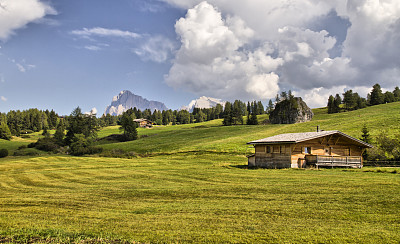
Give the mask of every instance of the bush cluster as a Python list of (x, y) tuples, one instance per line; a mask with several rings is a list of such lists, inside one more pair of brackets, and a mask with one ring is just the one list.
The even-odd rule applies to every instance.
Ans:
[(3, 158), (8, 156), (9, 154), (8, 150), (6, 149), (0, 149), (0, 158)]

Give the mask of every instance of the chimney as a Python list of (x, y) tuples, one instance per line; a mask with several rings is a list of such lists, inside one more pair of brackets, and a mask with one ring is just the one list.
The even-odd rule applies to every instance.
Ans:
[(320, 126), (318, 124), (317, 128), (317, 132), (320, 132)]

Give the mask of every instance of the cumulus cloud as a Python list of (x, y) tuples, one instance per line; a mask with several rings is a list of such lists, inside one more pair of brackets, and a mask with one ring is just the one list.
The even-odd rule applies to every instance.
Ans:
[[(245, 50), (245, 45), (254, 35), (254, 31), (246, 26), (242, 19), (235, 17), (223, 18), (221, 12), (207, 2), (203, 2), (188, 11), (185, 17), (177, 21), (175, 28), (181, 40), (182, 47), (178, 50), (169, 74), (165, 78), (168, 85), (198, 93), (205, 93), (211, 96), (217, 96), (225, 99), (234, 98), (245, 98), (252, 94), (257, 98), (277, 92), (279, 88), (277, 84), (279, 77), (271, 71), (281, 65), (283, 59), (271, 57), (272, 49), (267, 44), (252, 51)], [(250, 88), (249, 83), (255, 86)]]
[(88, 112), (85, 112), (86, 115), (96, 115), (98, 111), (95, 107), (93, 108)]
[(140, 46), (140, 48), (136, 48), (132, 50), (134, 53), (138, 55), (141, 59), (146, 61), (150, 60), (158, 63), (162, 63), (169, 59), (171, 54), (175, 48), (175, 47), (172, 41), (162, 36), (154, 36), (152, 37), (151, 37)]
[(92, 36), (109, 37), (114, 37), (131, 38), (136, 39), (141, 37), (141, 35), (140, 34), (128, 31), (125, 31), (117, 29), (109, 29), (100, 27), (97, 27), (93, 28), (84, 28), (81, 30), (74, 30), (70, 32), (71, 34), (79, 36), (84, 38), (88, 38)]
[(38, 21), (47, 15), (54, 15), (58, 13), (49, 5), (39, 0), (0, 0), (0, 40), (6, 41), (11, 35), (15, 34), (15, 30), (25, 27), (29, 23), (34, 21)]
[[(162, 0), (174, 6), (187, 9), (187, 15), (176, 22), (175, 29), (181, 43), (173, 61), (173, 65), (165, 79), (166, 83), (172, 87), (181, 88), (199, 95), (215, 96), (225, 99), (264, 99), (273, 98), (278, 91), (291, 89), (314, 105), (325, 103), (329, 92), (338, 91), (342, 93), (344, 89), (354, 88), (363, 91), (377, 82), (390, 90), (398, 84), (400, 72), (400, 12), (400, 5), (398, 0), (321, 1), (317, 0), (250, 0), (245, 2), (237, 0), (211, 0), (207, 2), (199, 0)], [(324, 24), (318, 26), (315, 21)]]
[(6, 100), (8, 99), (3, 96), (0, 96), (0, 100), (4, 102), (8, 101)]

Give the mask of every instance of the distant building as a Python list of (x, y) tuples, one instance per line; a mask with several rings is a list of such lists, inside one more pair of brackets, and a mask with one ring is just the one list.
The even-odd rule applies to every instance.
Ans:
[(252, 167), (273, 168), (304, 168), (307, 166), (324, 167), (322, 166), (337, 167), (344, 167), (361, 168), (363, 164), (362, 155), (366, 148), (372, 148), (373, 146), (369, 144), (338, 131), (318, 131), (316, 132), (296, 133), (282, 134), (250, 142), (246, 143), (255, 146), (255, 154), (248, 157), (248, 165)]
[(137, 123), (138, 123), (139, 127), (144, 128), (149, 128), (153, 127), (153, 126), (155, 123), (149, 120), (145, 119), (134, 119), (133, 121)]

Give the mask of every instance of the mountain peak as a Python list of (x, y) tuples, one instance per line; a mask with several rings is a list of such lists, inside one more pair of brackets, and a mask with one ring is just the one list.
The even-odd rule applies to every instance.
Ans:
[(104, 114), (116, 115), (120, 115), (127, 110), (135, 107), (141, 110), (149, 109), (153, 112), (155, 110), (167, 110), (167, 107), (163, 103), (156, 101), (150, 101), (138, 95), (134, 94), (128, 90), (122, 90), (118, 95), (113, 97), (111, 105), (106, 107)]
[(192, 112), (194, 108), (210, 108), (215, 107), (217, 104), (221, 104), (223, 106), (224, 106), (226, 102), (225, 102), (220, 99), (203, 96), (201, 96), (201, 97), (195, 100), (193, 100), (186, 106), (182, 106), (180, 110), (186, 110), (190, 112)]

